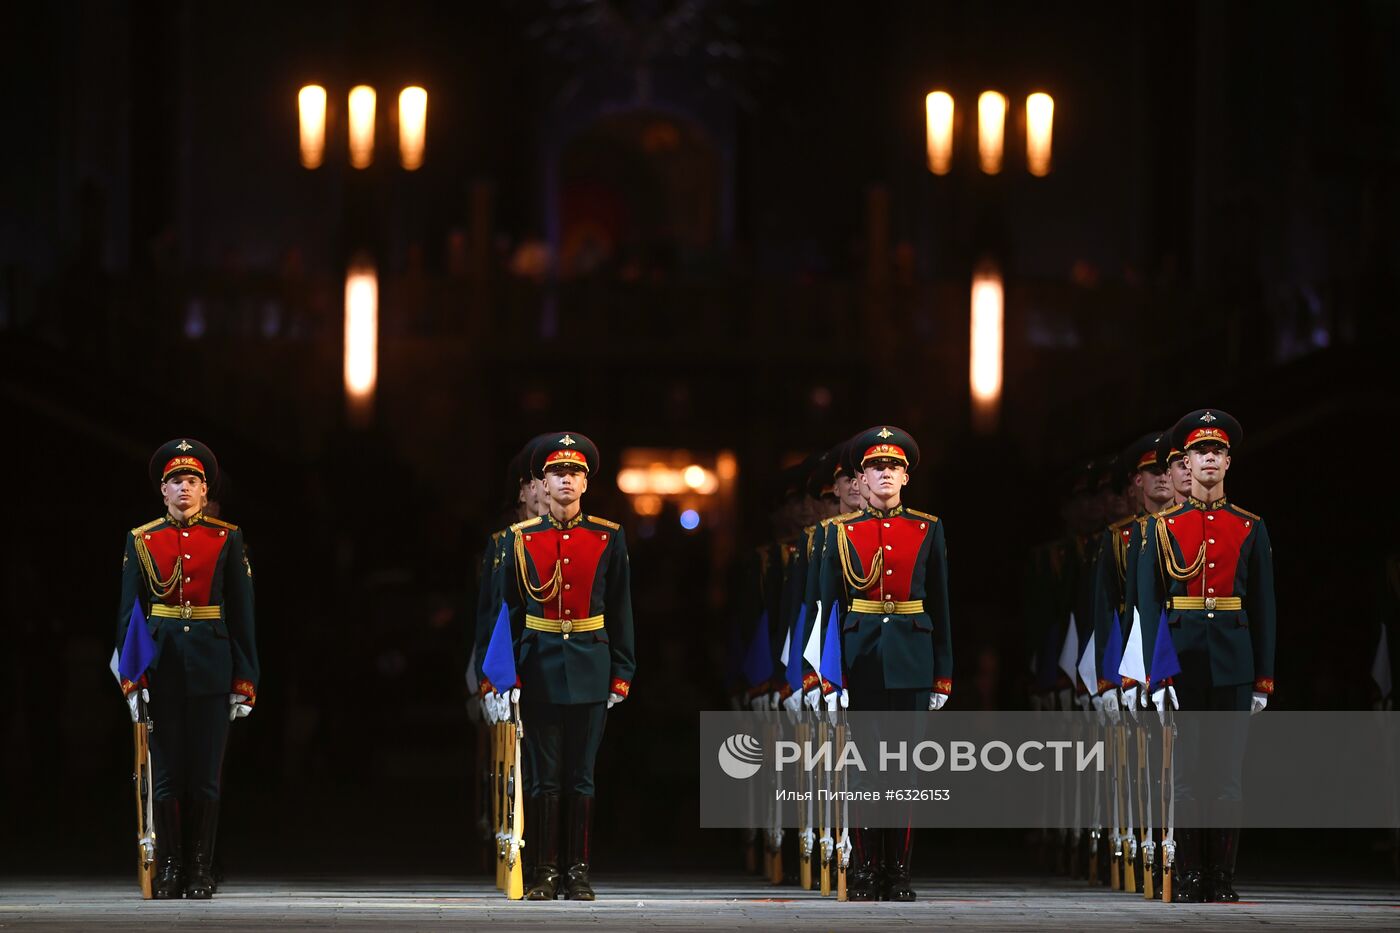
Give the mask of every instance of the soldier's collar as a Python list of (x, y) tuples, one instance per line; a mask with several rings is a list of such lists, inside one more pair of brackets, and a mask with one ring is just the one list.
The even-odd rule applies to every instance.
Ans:
[(866, 511), (874, 517), (883, 518), (893, 517), (901, 514), (905, 511), (902, 503), (888, 510), (882, 510), (867, 504)]
[(551, 512), (545, 515), (546, 520), (554, 527), (561, 530), (569, 530), (580, 524), (584, 519), (584, 513), (580, 510), (577, 515), (573, 518), (566, 522), (561, 522), (555, 518)]
[(1184, 504), (1194, 509), (1205, 511), (1214, 511), (1222, 509), (1226, 507), (1228, 503), (1227, 498), (1223, 496), (1217, 500), (1207, 503), (1192, 496), (1188, 496)]
[(176, 527), (185, 528), (191, 527), (201, 522), (204, 518), (204, 512), (201, 510), (192, 515), (188, 520), (183, 520), (169, 513), (165, 516), (165, 520), (170, 524)]

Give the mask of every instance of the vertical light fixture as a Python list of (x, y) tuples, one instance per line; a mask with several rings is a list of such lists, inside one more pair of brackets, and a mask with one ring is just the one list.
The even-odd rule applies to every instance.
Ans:
[(376, 93), (372, 87), (361, 85), (355, 87), (350, 91), (348, 100), (349, 118), (349, 150), (351, 166), (357, 169), (366, 169), (372, 164), (373, 158), (375, 126)]
[(1050, 173), (1051, 161), (1054, 106), (1053, 97), (1040, 91), (1029, 95), (1026, 102), (1027, 148), (1027, 163), (1030, 174), (1037, 177), (1044, 177)]
[(327, 96), (324, 87), (317, 85), (308, 85), (301, 88), (298, 95), (298, 101), (300, 136), (300, 160), (305, 169), (316, 169), (322, 165), (324, 158), (326, 130)]
[(971, 291), (970, 382), (974, 428), (985, 434), (995, 430), (1002, 391), (1003, 377), (1004, 292), (1002, 277), (996, 266), (989, 261), (983, 261), (974, 272)]
[(1005, 121), (1007, 109), (1007, 100), (1001, 93), (988, 90), (979, 95), (978, 102), (979, 157), (981, 169), (986, 174), (995, 175), (1001, 171), (1005, 134)]
[(949, 173), (952, 165), (953, 145), (954, 102), (952, 96), (944, 91), (932, 91), (926, 97), (926, 133), (928, 164), (929, 170), (936, 175), (945, 175)]
[(377, 381), (378, 297), (377, 273), (372, 263), (364, 257), (358, 257), (347, 271), (345, 291), (344, 330), (344, 381), (348, 414), (352, 423), (365, 425), (370, 420)]
[(414, 171), (422, 166), (425, 147), (427, 95), (425, 88), (415, 86), (403, 88), (399, 96), (399, 142), (402, 168), (408, 171)]

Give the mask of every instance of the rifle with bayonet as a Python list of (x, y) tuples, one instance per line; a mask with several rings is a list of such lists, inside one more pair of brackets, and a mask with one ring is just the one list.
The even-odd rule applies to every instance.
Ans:
[(149, 743), (149, 734), (153, 727), (144, 698), (137, 696), (138, 719), (133, 725), (134, 749), (134, 766), (133, 779), (135, 791), (138, 832), (138, 877), (143, 899), (152, 899), (154, 895), (153, 885), (156, 868), (156, 836), (153, 825), (153, 773)]

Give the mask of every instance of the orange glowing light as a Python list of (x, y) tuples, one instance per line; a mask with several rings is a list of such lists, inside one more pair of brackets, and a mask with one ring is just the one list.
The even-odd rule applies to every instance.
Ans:
[(326, 129), (327, 95), (324, 87), (317, 85), (307, 85), (300, 89), (298, 96), (298, 103), (300, 134), (300, 158), (302, 166), (308, 169), (317, 169), (323, 164), (325, 147)]
[(979, 158), (981, 169), (984, 173), (994, 175), (999, 173), (1001, 169), (1005, 137), (1005, 120), (1007, 109), (1007, 100), (1002, 94), (991, 90), (982, 92), (978, 100)]
[(930, 171), (936, 175), (947, 175), (952, 167), (954, 100), (946, 91), (933, 91), (926, 96), (926, 131), (928, 166)]
[(1030, 174), (1037, 177), (1043, 177), (1049, 174), (1051, 166), (1054, 102), (1051, 96), (1041, 91), (1028, 96), (1026, 103), (1027, 135), (1027, 163)]
[(375, 132), (376, 93), (372, 87), (362, 85), (354, 87), (350, 92), (348, 98), (349, 118), (349, 149), (351, 166), (357, 169), (366, 169), (372, 164)]
[(399, 138), (401, 165), (405, 170), (414, 171), (422, 166), (425, 148), (427, 93), (422, 87), (412, 86), (403, 89), (399, 96)]
[(970, 383), (974, 410), (982, 427), (994, 425), (1002, 391), (1003, 367), (1004, 292), (1002, 278), (998, 270), (990, 264), (984, 264), (973, 276), (971, 299)]
[(362, 261), (347, 272), (345, 291), (344, 381), (348, 407), (352, 414), (364, 417), (371, 411), (377, 380), (378, 300), (377, 273), (371, 264)]

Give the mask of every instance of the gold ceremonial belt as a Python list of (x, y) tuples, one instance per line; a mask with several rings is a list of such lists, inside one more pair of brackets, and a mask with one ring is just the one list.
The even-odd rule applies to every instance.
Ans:
[(1242, 599), (1236, 596), (1218, 597), (1179, 596), (1167, 598), (1167, 608), (1181, 610), (1242, 610)]
[(924, 612), (924, 600), (899, 601), (893, 600), (886, 600), (852, 599), (850, 610), (854, 612), (876, 614), (887, 614), (910, 615)]
[(183, 606), (158, 604), (153, 606), (150, 613), (152, 617), (180, 619), (192, 619), (201, 620), (218, 619), (222, 617), (222, 606)]
[(570, 619), (554, 620), (526, 614), (526, 628), (538, 631), (567, 634), (579, 632), (589, 632), (604, 628), (604, 615), (599, 615), (578, 619)]

